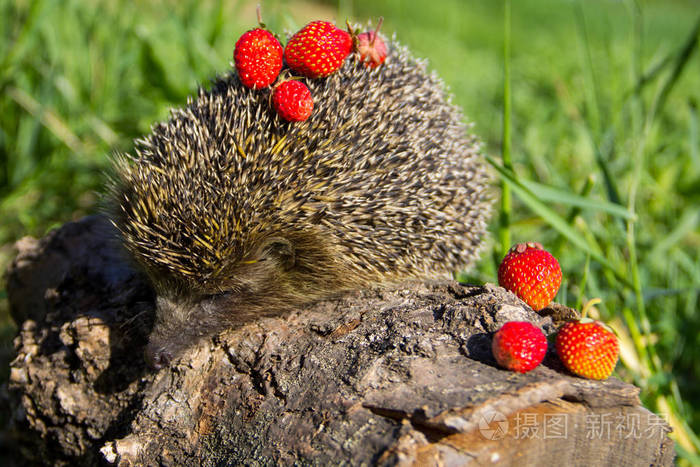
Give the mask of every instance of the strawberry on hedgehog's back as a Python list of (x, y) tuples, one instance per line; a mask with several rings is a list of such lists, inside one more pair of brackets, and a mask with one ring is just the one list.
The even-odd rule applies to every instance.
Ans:
[(245, 88), (234, 74), (215, 81), (210, 92), (204, 91), (184, 109), (175, 111), (169, 121), (155, 126), (151, 134), (137, 143), (136, 156), (120, 159), (112, 191), (113, 221), (122, 234), (124, 244), (149, 275), (159, 296), (156, 326), (151, 338), (151, 348), (166, 349), (165, 361), (178, 351), (169, 342), (195, 321), (200, 327), (194, 338), (261, 315), (268, 315), (349, 289), (392, 283), (411, 278), (434, 277), (470, 266), (476, 258), (485, 231), (488, 212), (487, 175), (476, 138), (468, 136), (459, 111), (450, 103), (441, 82), (396, 44), (384, 65), (370, 70), (351, 55), (339, 71), (324, 79), (305, 80), (314, 98), (314, 111), (307, 121), (287, 124), (272, 111), (267, 93)]

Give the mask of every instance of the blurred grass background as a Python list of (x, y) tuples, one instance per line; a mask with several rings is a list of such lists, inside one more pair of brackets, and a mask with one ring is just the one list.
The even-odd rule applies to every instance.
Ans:
[[(592, 313), (612, 324), (620, 336), (623, 353), (616, 375), (641, 387), (643, 403), (672, 422), (680, 465), (700, 465), (698, 431), (700, 427), (700, 354), (700, 149), (698, 107), (700, 85), (699, 4), (697, 0), (548, 0), (466, 0), (415, 1), (388, 0), (263, 1), (263, 15), (272, 31), (294, 31), (312, 19), (367, 21), (384, 15), (384, 33), (393, 33), (442, 76), (481, 138), (507, 194), (494, 215), (491, 251), (466, 280), (495, 282), (497, 262), (511, 242), (538, 240), (559, 259), (566, 278), (557, 301), (576, 307), (595, 296), (604, 300)], [(96, 211), (109, 153), (131, 150), (133, 139), (143, 134), (218, 72), (227, 70), (236, 38), (255, 24), (254, 1), (0, 0), (0, 266), (4, 270), (13, 256), (12, 242), (25, 235), (42, 236), (51, 228)], [(0, 362), (5, 382), (15, 328), (9, 317), (5, 291), (0, 291)]]

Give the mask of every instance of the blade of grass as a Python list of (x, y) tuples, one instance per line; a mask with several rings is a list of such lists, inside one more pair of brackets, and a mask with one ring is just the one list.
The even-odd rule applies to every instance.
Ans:
[(700, 211), (696, 210), (686, 210), (683, 214), (673, 230), (667, 235), (656, 242), (654, 247), (649, 254), (650, 257), (658, 257), (665, 254), (683, 238), (688, 234), (697, 230), (698, 226), (700, 223)]
[(612, 161), (615, 148), (615, 134), (613, 128), (609, 128), (603, 136), (602, 144), (599, 145), (594, 136), (592, 129), (586, 124), (586, 130), (593, 149), (596, 162), (602, 174), (608, 198), (614, 204), (621, 204), (621, 197), (616, 183), (609, 166), (608, 161)]
[(613, 216), (628, 219), (635, 219), (634, 214), (629, 212), (626, 208), (620, 205), (602, 200), (594, 200), (581, 195), (577, 195), (567, 191), (544, 185), (534, 181), (520, 178), (519, 182), (542, 201), (552, 202), (564, 205), (574, 206), (574, 210), (567, 216), (567, 221), (570, 225), (581, 209), (588, 209), (596, 211), (605, 212)]
[(690, 287), (671, 289), (667, 289), (651, 288), (649, 287), (645, 289), (644, 296), (644, 301), (649, 301), (658, 297), (667, 296), (676, 296), (688, 293), (700, 293), (700, 287), (694, 288)]
[[(589, 119), (584, 119), (584, 125), (594, 152), (595, 159), (603, 178), (609, 200), (616, 204), (620, 204), (621, 198), (608, 164), (614, 153), (615, 132), (611, 126), (603, 133), (603, 126), (601, 112), (599, 84), (595, 70), (585, 16), (581, 0), (575, 4), (575, 14), (579, 33), (584, 49), (587, 74), (588, 93), (592, 102), (588, 107), (592, 110), (590, 116), (593, 123), (589, 123)], [(600, 136), (602, 144), (598, 142)]]
[[(632, 70), (635, 81), (639, 84), (642, 80), (642, 49), (644, 36), (643, 31), (643, 27), (642, 10), (638, 0), (628, 0), (628, 3), (632, 19), (633, 25), (632, 35), (631, 39), (632, 45), (630, 48), (631, 52), (631, 56)], [(634, 93), (641, 91), (641, 86), (638, 91), (635, 87)], [(625, 101), (629, 94), (629, 93), (625, 95)]]
[(662, 110), (671, 91), (688, 64), (690, 58), (696, 49), (700, 40), (700, 15), (696, 21), (694, 26), (688, 35), (684, 44), (676, 58), (673, 69), (670, 76), (668, 76), (656, 97), (650, 111), (652, 118)]
[(591, 111), (590, 115), (593, 122), (594, 134), (599, 134), (603, 127), (601, 115), (600, 94), (600, 88), (595, 70), (590, 44), (589, 36), (587, 28), (585, 14), (580, 0), (575, 5), (575, 13), (578, 28), (584, 48), (586, 64), (585, 69), (589, 78), (584, 82), (590, 83), (588, 92), (592, 105), (589, 106)]
[(141, 49), (141, 61), (140, 65), (144, 76), (152, 87), (162, 93), (165, 98), (171, 102), (178, 102), (184, 97), (186, 93), (176, 88), (172, 82), (168, 77), (169, 75), (164, 65), (155, 50), (150, 36), (143, 30), (137, 29), (136, 34), (140, 41)]
[(672, 50), (659, 60), (649, 66), (645, 72), (641, 71), (642, 44), (643, 34), (642, 11), (638, 1), (632, 0), (630, 7), (633, 18), (634, 26), (632, 54), (633, 69), (635, 80), (635, 85), (630, 89), (624, 93), (625, 100), (632, 96), (640, 96), (644, 88), (660, 76), (667, 66), (671, 64), (676, 51)]
[(37, 24), (42, 16), (42, 12), (45, 3), (44, 0), (31, 1), (29, 10), (25, 21), (17, 37), (8, 50), (0, 63), (0, 90), (2, 90), (9, 79), (13, 75), (9, 70), (16, 61), (17, 57), (23, 50), (29, 40), (33, 38), (33, 33)]
[(21, 107), (39, 121), (73, 152), (81, 153), (86, 151), (83, 143), (58, 116), (57, 114), (50, 109), (43, 108), (33, 97), (21, 89), (14, 87), (7, 88), (7, 95), (11, 98)]
[(338, 22), (340, 25), (345, 21), (343, 20), (353, 17), (353, 4), (352, 0), (338, 0), (337, 6)]
[(582, 277), (579, 287), (579, 295), (576, 302), (574, 309), (581, 310), (583, 302), (583, 298), (585, 294), (585, 289), (590, 267), (590, 255), (587, 255)]
[(699, 147), (700, 145), (698, 117), (697, 106), (695, 99), (691, 98), (688, 105), (690, 118), (689, 119), (689, 151), (690, 157), (695, 174), (696, 173), (700, 172), (700, 154)]
[(661, 75), (664, 70), (673, 62), (673, 58), (676, 51), (671, 51), (661, 59), (650, 66), (637, 80), (634, 86), (624, 94), (625, 98), (633, 94), (640, 94), (646, 86), (650, 84)]
[(211, 17), (213, 19), (211, 22), (211, 27), (206, 39), (209, 46), (213, 47), (216, 42), (221, 36), (225, 19), (224, 16), (224, 4), (223, 0), (216, 0)]
[(622, 311), (622, 315), (629, 331), (640, 363), (639, 374), (634, 375), (638, 385), (645, 387), (647, 379), (648, 380), (652, 373), (649, 356), (647, 348), (644, 344), (645, 339), (643, 337), (638, 325), (633, 311), (629, 307), (624, 307)]
[[(512, 116), (511, 103), (511, 80), (510, 61), (511, 23), (511, 0), (504, 0), (504, 30), (503, 61), (504, 65), (503, 102), (503, 110), (502, 123), (503, 127), (502, 148), (501, 148), (503, 164), (508, 170), (512, 170), (511, 145), (511, 120)], [(511, 245), (511, 236), (510, 231), (512, 204), (512, 200), (509, 183), (502, 179), (501, 188), (501, 203), (499, 211), (499, 221), (498, 234), (500, 242), (500, 251), (496, 260), (496, 264), (507, 252)]]
[[(595, 183), (595, 179), (592, 174), (587, 177), (583, 187), (580, 192), (579, 197), (586, 199), (590, 194)], [(574, 205), (572, 208), (566, 218), (568, 224), (572, 224), (577, 216), (581, 213), (583, 207)], [(626, 213), (628, 211), (623, 211)]]

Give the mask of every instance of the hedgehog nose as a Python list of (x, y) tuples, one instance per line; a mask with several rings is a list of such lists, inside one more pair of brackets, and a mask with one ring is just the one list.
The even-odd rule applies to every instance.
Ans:
[(149, 345), (145, 349), (145, 358), (146, 362), (151, 369), (158, 370), (168, 366), (172, 360), (172, 354), (164, 348), (159, 348)]

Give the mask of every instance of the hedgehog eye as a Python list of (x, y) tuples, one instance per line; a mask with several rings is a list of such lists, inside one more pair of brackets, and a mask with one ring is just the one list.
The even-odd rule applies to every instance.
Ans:
[(284, 269), (290, 269), (294, 266), (295, 260), (295, 254), (294, 247), (290, 241), (284, 238), (278, 237), (273, 237), (268, 240), (262, 250), (263, 253), (259, 261), (264, 261), (270, 259), (277, 261)]

